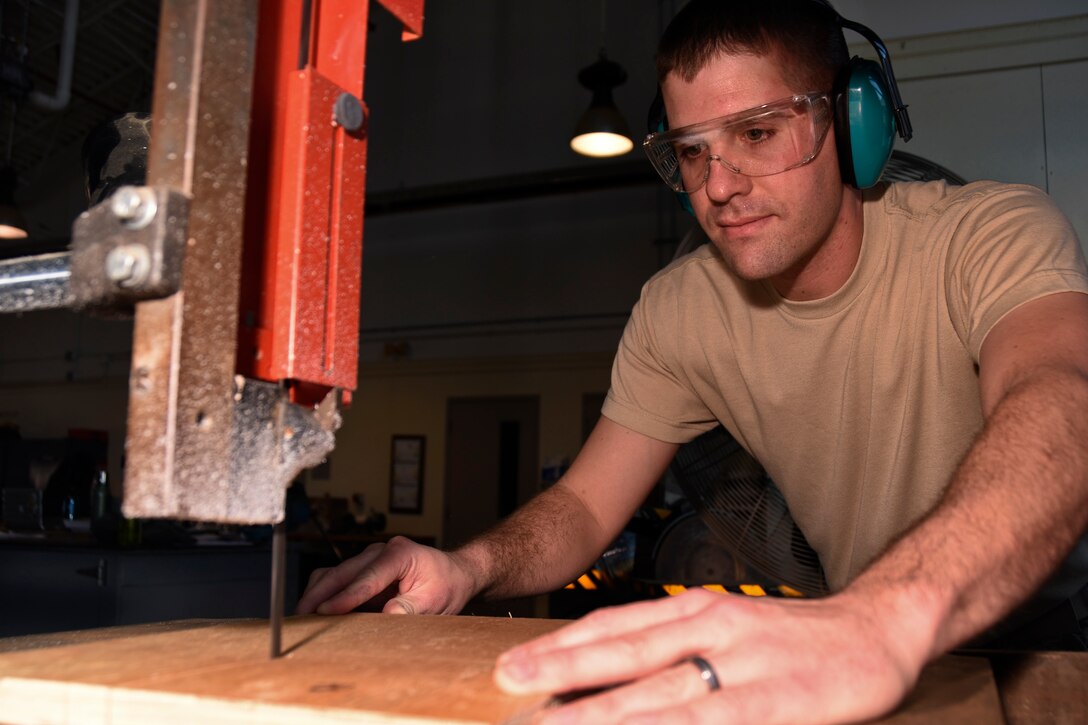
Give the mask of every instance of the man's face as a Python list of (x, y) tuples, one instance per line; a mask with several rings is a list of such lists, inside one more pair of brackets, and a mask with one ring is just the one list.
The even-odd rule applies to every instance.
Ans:
[[(787, 298), (810, 299), (829, 295), (845, 282), (856, 261), (856, 244), (850, 245), (851, 233), (860, 241), (860, 221), (842, 212), (849, 209), (837, 163), (833, 132), (829, 132), (818, 155), (810, 163), (772, 176), (746, 177), (712, 161), (705, 186), (689, 195), (697, 219), (734, 273), (746, 280), (768, 279)], [(762, 56), (719, 54), (689, 83), (670, 73), (661, 86), (671, 128), (677, 128), (736, 113), (801, 93), (826, 89), (800, 88), (786, 81), (776, 54)]]

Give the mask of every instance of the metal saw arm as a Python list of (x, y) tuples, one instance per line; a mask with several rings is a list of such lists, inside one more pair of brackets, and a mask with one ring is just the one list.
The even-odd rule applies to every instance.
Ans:
[[(369, 4), (359, 0), (274, 0), (231, 2), (164, 0), (161, 18), (148, 175), (150, 188), (176, 190), (190, 201), (178, 292), (136, 304), (126, 454), (124, 513), (130, 517), (167, 517), (235, 523), (275, 523), (282, 520), (286, 488), (301, 469), (316, 464), (333, 448), (339, 405), (356, 383), (367, 121), (362, 99)], [(422, 0), (388, 0), (384, 3), (414, 37), (422, 31)]]

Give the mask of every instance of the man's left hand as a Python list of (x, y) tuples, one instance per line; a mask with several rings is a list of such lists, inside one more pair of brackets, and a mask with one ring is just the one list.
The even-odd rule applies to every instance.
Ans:
[[(842, 594), (818, 600), (753, 598), (694, 589), (678, 596), (596, 611), (577, 622), (504, 653), (497, 661), (495, 682), (512, 694), (593, 692), (544, 713), (543, 723), (681, 722), (839, 723), (870, 719), (892, 710), (914, 686), (928, 653), (922, 631), (915, 636), (896, 637), (894, 632), (904, 632), (889, 612), (874, 611), (872, 603)], [(701, 656), (714, 670), (721, 689), (712, 690), (688, 657)]]

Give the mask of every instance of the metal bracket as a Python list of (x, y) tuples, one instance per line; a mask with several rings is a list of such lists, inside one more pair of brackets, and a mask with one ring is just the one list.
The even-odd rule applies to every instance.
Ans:
[(128, 310), (138, 301), (167, 297), (179, 290), (189, 222), (189, 199), (181, 192), (171, 188), (126, 186), (119, 189), (106, 201), (81, 214), (73, 224), (70, 288), (73, 306), (80, 309), (113, 310)]
[[(318, 406), (311, 408), (289, 402), (286, 389), (281, 385), (235, 376), (228, 420), (220, 421), (198, 414), (193, 426), (199, 435), (223, 440), (224, 465), (206, 467), (189, 465), (175, 467), (171, 476), (134, 476), (126, 479), (123, 513), (130, 518), (167, 516), (176, 518), (246, 524), (274, 523), (283, 520), (286, 490), (302, 470), (319, 464), (334, 448), (336, 431), (342, 422), (337, 403), (339, 390), (332, 390)], [(140, 395), (138, 383), (132, 394)]]

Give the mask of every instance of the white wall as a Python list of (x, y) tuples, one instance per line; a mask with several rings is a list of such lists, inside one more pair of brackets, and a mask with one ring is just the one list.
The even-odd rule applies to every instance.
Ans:
[(898, 142), (898, 148), (934, 160), (968, 179), (990, 179), (1031, 184), (1048, 192), (1071, 220), (1084, 248), (1088, 251), (1088, 140), (1083, 131), (1088, 105), (1088, 13), (1073, 17), (978, 31), (941, 34), (900, 41), (894, 51), (896, 73), (904, 100), (908, 105), (916, 137), (906, 144)]
[(886, 40), (1030, 22), (1072, 16), (1088, 12), (1088, 5), (1082, 0), (1036, 0), (1032, 2), (1016, 0), (831, 0), (834, 6), (842, 16), (870, 27)]

